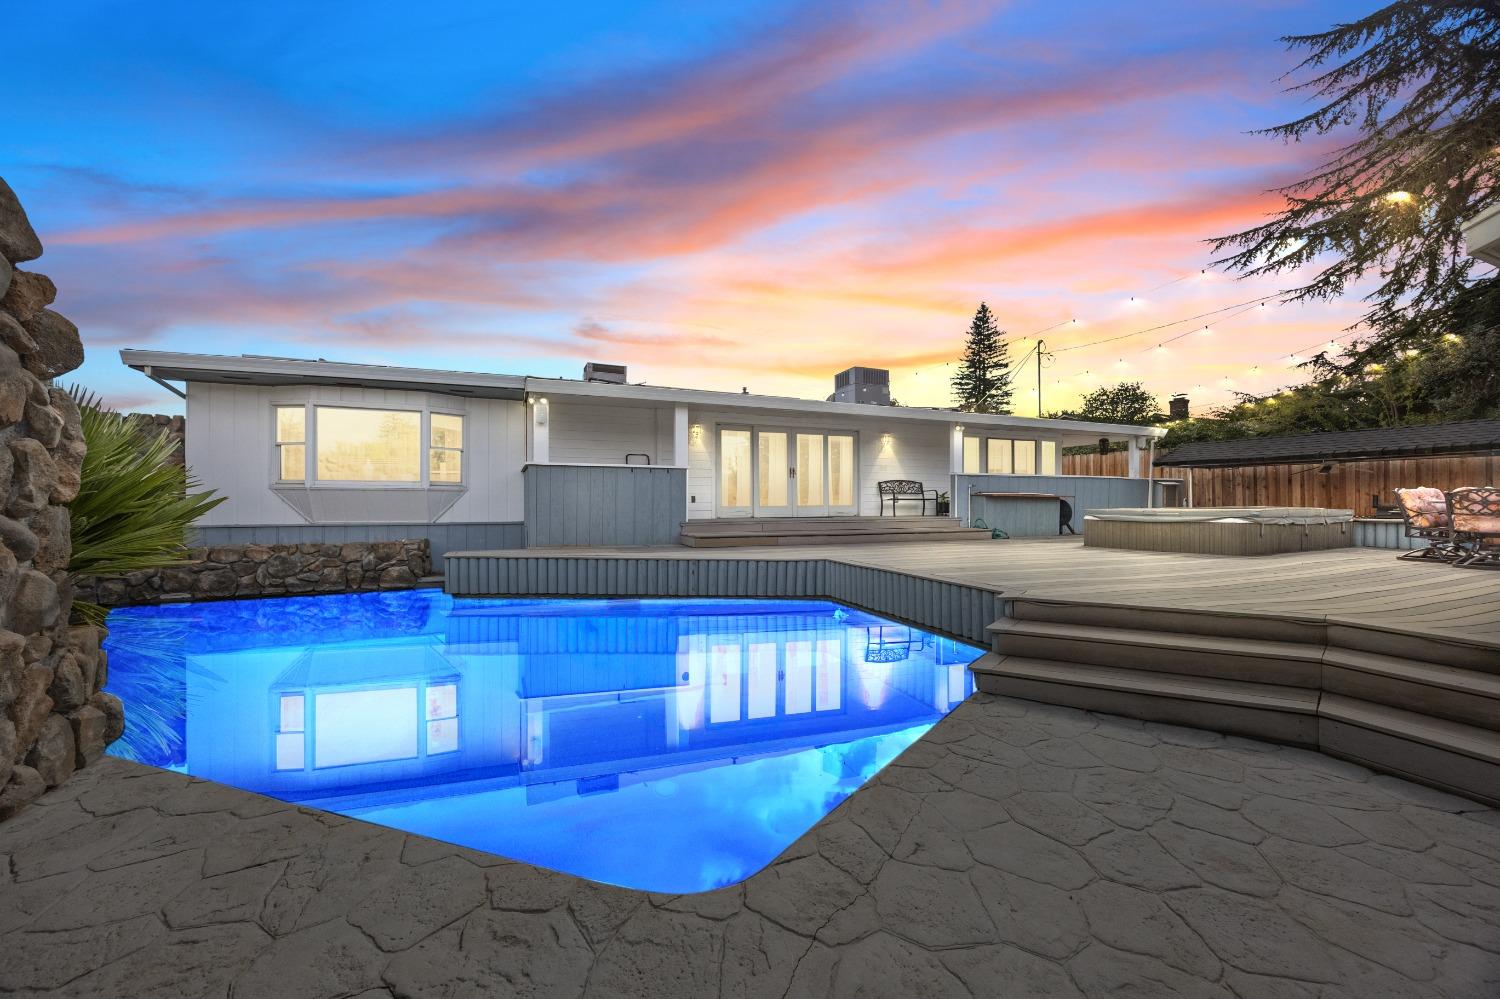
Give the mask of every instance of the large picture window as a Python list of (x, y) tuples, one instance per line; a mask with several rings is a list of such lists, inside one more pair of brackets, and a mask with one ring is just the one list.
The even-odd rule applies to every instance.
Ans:
[[(1020, 440), (1016, 439), (966, 436), (964, 440), (963, 470), (965, 474), (1003, 474), (1034, 475), (1041, 471), (1051, 474), (1055, 463), (1055, 443), (1050, 441)], [(1038, 443), (1041, 447), (1041, 468), (1038, 467)]]
[(421, 481), (421, 412), (327, 407), (315, 407), (316, 421), (316, 458), (317, 478), (321, 481), (414, 483)]

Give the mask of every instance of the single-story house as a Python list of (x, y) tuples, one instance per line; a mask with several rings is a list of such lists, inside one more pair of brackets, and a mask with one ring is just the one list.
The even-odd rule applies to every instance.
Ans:
[[(848, 382), (882, 377), (878, 369), (850, 368), (828, 401), (628, 383), (622, 366), (589, 364), (582, 380), (435, 370), (261, 356), (224, 356), (124, 349), (122, 361), (186, 399), (186, 461), (201, 482), (228, 498), (197, 525), (198, 543), (336, 541), (428, 537), (437, 561), (445, 551), (533, 546), (675, 544), (684, 522), (728, 518), (841, 518), (892, 514), (876, 483), (910, 479), (951, 498), (952, 514), (968, 524), (970, 493), (982, 492), (1046, 493), (1068, 498), (1076, 528), (1088, 507), (1154, 504), (1149, 467), (1159, 428), (1063, 421), (879, 404), (881, 393)], [(1061, 476), (1061, 449), (1103, 440), (1127, 442), (1130, 475), (1117, 477)], [(934, 506), (911, 501), (894, 507), (901, 516), (936, 514)]]

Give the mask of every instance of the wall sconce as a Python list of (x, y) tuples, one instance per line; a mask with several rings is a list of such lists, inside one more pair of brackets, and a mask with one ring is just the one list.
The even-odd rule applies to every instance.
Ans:
[(689, 429), (689, 436), (690, 442), (696, 445), (701, 443), (703, 436), (703, 428), (701, 424), (693, 424)]
[(963, 433), (965, 429), (964, 425), (955, 425), (954, 429), (955, 433), (959, 434)]

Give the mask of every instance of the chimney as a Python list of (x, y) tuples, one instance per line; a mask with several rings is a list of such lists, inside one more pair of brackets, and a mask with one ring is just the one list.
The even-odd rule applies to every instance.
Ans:
[(835, 375), (835, 391), (828, 401), (890, 406), (889, 370), (865, 367), (852, 367)]
[(613, 384), (626, 384), (627, 366), (593, 362), (589, 362), (585, 365), (583, 377), (585, 381)]
[(1169, 418), (1174, 421), (1190, 419), (1188, 396), (1180, 393), (1171, 397), (1169, 401)]

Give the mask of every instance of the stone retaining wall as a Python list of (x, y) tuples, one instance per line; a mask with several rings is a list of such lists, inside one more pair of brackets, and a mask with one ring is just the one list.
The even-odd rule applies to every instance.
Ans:
[(329, 544), (308, 543), (281, 545), (242, 544), (192, 549), (185, 564), (121, 577), (80, 582), (78, 597), (110, 607), (191, 600), (400, 589), (411, 588), (431, 572), (430, 548), (426, 538), (394, 541)]
[(77, 495), (85, 447), (77, 405), (52, 381), (82, 364), (83, 350), (76, 326), (50, 307), (58, 291), (47, 276), (15, 266), (41, 257), (43, 247), (11, 188), (0, 178), (0, 820), (7, 818), (99, 756), (125, 727), (120, 700), (100, 691), (107, 676), (99, 628), (68, 626), (72, 589), (65, 570), (71, 555), (69, 504)]

